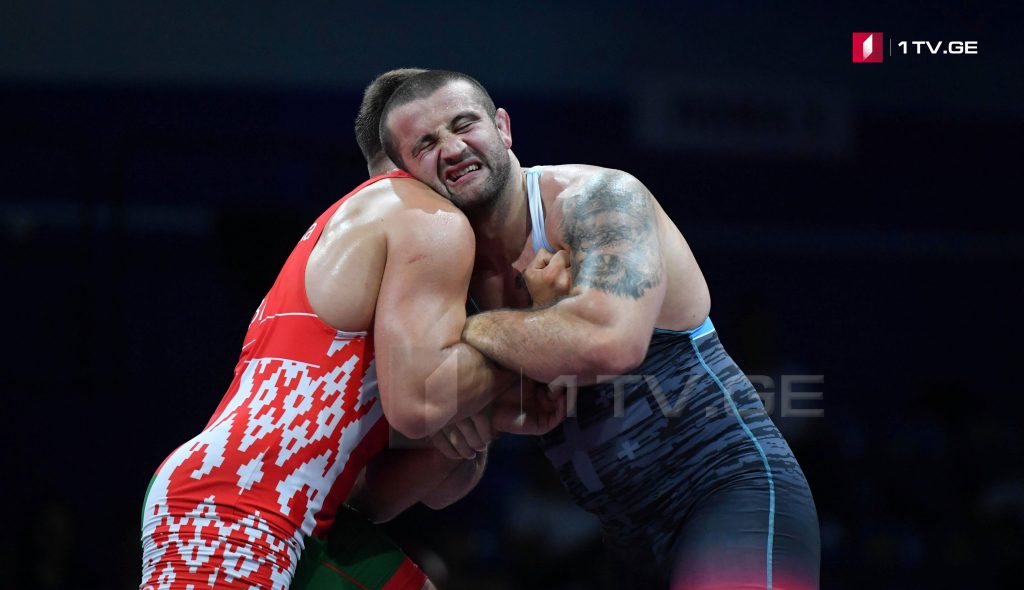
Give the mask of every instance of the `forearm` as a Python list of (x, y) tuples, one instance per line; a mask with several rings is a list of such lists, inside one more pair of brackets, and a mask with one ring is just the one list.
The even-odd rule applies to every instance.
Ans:
[(433, 509), (438, 510), (448, 506), (459, 500), (469, 493), (479, 482), (486, 468), (487, 450), (478, 454), (475, 459), (461, 461), (440, 484), (422, 498), (424, 504)]
[(411, 347), (404, 348), (390, 359), (382, 353), (381, 359), (386, 362), (378, 372), (385, 415), (392, 427), (410, 439), (430, 438), (448, 424), (479, 412), (495, 397), (514, 384), (520, 375), (504, 369), (464, 342), (458, 341), (454, 344), (429, 352)]
[(446, 349), (447, 356), (426, 380), (425, 393), (428, 409), (428, 422), (427, 429), (432, 434), (447, 424), (462, 419), (480, 412), (499, 394), (515, 383), (520, 375), (504, 369), (483, 355), (480, 351), (464, 342), (460, 342)]
[(434, 449), (389, 449), (380, 453), (370, 462), (346, 501), (374, 522), (386, 522), (422, 500), (446, 481), (452, 473), (464, 463), (470, 462), (448, 459)]
[(484, 354), (511, 371), (521, 371), (531, 378), (547, 384), (563, 375), (574, 375), (584, 382), (591, 380), (598, 374), (611, 374), (611, 366), (603, 366), (597, 353), (605, 336), (600, 328), (567, 311), (560, 304), (537, 310), (497, 310), (476, 315), (468, 319), (463, 335), (463, 339)]

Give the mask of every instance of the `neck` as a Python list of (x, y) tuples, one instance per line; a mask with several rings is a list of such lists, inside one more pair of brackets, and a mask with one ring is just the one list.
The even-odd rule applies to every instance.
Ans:
[(514, 154), (510, 153), (511, 165), (508, 181), (490, 207), (478, 211), (466, 212), (476, 235), (476, 259), (478, 264), (502, 269), (518, 259), (531, 228), (529, 214), (525, 180), (520, 164)]
[(371, 177), (387, 174), (398, 169), (398, 167), (391, 160), (386, 157), (379, 157), (368, 163), (368, 172)]

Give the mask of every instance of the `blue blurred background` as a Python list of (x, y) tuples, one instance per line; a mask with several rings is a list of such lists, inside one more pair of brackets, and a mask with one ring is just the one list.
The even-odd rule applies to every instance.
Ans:
[[(511, 114), (515, 151), (525, 165), (581, 162), (625, 169), (644, 181), (687, 237), (712, 288), (714, 319), (726, 347), (748, 373), (764, 376), (773, 416), (789, 438), (813, 488), (821, 520), (824, 588), (996, 587), (1017, 571), (1024, 548), (1024, 476), (1019, 369), (1024, 248), (1020, 200), (1024, 102), (1022, 15), (1015, 3), (976, 2), (734, 3), (589, 2), (436, 4), (396, 0), (385, 5), (330, 2), (109, 2), (5, 2), (0, 12), (0, 232), (5, 343), (0, 378), (0, 438), (4, 534), (0, 536), (0, 589), (134, 589), (140, 576), (139, 513), (147, 482), (162, 458), (204, 426), (230, 382), (246, 325), (293, 245), (317, 214), (367, 176), (351, 130), (362, 88), (379, 72), (402, 66), (453, 68), (476, 76)], [(608, 588), (595, 524), (572, 507), (530, 440), (501, 440), (482, 485), (463, 502), (438, 514), (416, 508), (388, 526), (447, 588)], [(886, 55), (884, 64), (851, 64), (853, 31), (883, 31), (887, 40), (978, 40), (977, 56)], [(781, 379), (791, 374), (820, 375), (823, 382), (794, 388), (823, 395), (795, 405), (825, 411), (819, 419), (782, 416)]]

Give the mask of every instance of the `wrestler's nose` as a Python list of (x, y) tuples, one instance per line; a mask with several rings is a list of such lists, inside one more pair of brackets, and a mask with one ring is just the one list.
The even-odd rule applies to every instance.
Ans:
[(463, 159), (467, 146), (460, 136), (452, 134), (442, 138), (441, 149), (441, 157), (447, 161), (459, 161)]

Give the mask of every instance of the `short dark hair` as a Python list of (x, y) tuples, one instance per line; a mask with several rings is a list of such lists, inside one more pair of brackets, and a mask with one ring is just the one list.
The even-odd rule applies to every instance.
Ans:
[(376, 77), (364, 90), (363, 97), (355, 122), (355, 136), (360, 149), (370, 168), (385, 156), (380, 140), (379, 129), (381, 117), (385, 106), (391, 96), (407, 79), (428, 71), (420, 68), (401, 68), (385, 72)]
[(394, 109), (419, 99), (429, 96), (441, 88), (453, 82), (462, 81), (469, 83), (476, 91), (478, 102), (492, 120), (496, 117), (496, 109), (494, 103), (486, 89), (474, 78), (464, 73), (444, 70), (430, 70), (408, 78), (390, 97), (383, 109), (380, 118), (380, 141), (386, 154), (395, 164), (402, 166), (401, 156), (398, 152), (386, 127), (385, 123), (390, 112)]

